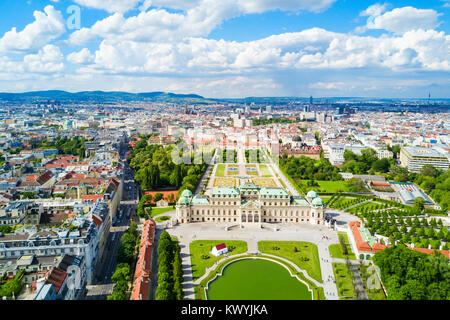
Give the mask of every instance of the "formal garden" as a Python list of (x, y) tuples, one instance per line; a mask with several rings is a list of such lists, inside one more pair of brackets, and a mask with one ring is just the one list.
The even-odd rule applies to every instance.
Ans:
[(216, 178), (215, 180), (214, 178), (214, 182), (213, 186), (216, 187), (228, 186), (229, 187), (235, 187), (236, 185), (236, 179), (234, 178)]
[(246, 170), (246, 174), (249, 175), (254, 176), (258, 176), (258, 172), (256, 166), (256, 165), (252, 164), (254, 165), (250, 164), (252, 165), (247, 165), (245, 166)]
[(277, 187), (277, 185), (274, 179), (272, 178), (252, 178), (252, 182), (257, 185), (257, 186), (261, 188), (266, 187)]
[(235, 176), (239, 174), (239, 166), (235, 165), (228, 165), (227, 170), (227, 175), (231, 176)]

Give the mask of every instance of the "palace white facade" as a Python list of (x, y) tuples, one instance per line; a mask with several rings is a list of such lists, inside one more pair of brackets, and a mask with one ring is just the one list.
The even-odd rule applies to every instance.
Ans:
[(247, 182), (238, 188), (234, 187), (215, 187), (212, 192), (211, 196), (203, 195), (199, 195), (193, 196), (191, 191), (185, 190), (178, 201), (176, 208), (176, 218), (178, 223), (207, 222), (240, 223), (305, 223), (317, 225), (325, 225), (324, 212), (325, 207), (323, 202), (314, 191), (310, 191), (306, 198), (291, 196), (285, 189), (277, 187), (264, 188), (260, 188), (255, 184)]

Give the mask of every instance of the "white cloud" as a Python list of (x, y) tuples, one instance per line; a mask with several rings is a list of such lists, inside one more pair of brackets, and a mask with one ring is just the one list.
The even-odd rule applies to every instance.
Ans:
[(30, 51), (39, 49), (51, 41), (61, 36), (66, 31), (63, 17), (59, 11), (55, 10), (53, 6), (45, 6), (44, 12), (38, 11), (34, 12), (35, 21), (25, 27), (23, 31), (17, 32), (16, 28), (12, 28), (10, 31), (6, 32), (0, 40), (0, 52), (11, 51)]
[(46, 45), (36, 54), (32, 54), (24, 56), (24, 63), (26, 68), (29, 72), (36, 73), (51, 73), (60, 72), (64, 70), (63, 55), (58, 47), (53, 45)]
[(77, 3), (83, 6), (98, 9), (104, 10), (110, 13), (119, 12), (124, 13), (135, 8), (136, 8), (137, 4), (143, 0), (73, 0)]
[(360, 16), (380, 16), (384, 11), (385, 13), (387, 5), (385, 4), (382, 4), (384, 5), (378, 3), (367, 8), (367, 9), (360, 13)]
[(341, 89), (346, 87), (346, 83), (342, 82), (316, 82), (318, 83), (313, 83), (309, 85), (310, 88), (317, 89), (324, 89), (328, 90), (335, 89)]
[(83, 48), (82, 50), (78, 52), (74, 52), (68, 55), (67, 58), (68, 61), (74, 64), (87, 64), (93, 62), (95, 58), (95, 56), (91, 54), (91, 53), (88, 48)]
[[(257, 13), (278, 9), (283, 10), (305, 10), (318, 11), (326, 8), (337, 0), (290, 0), (286, 1), (262, 0), (238, 0), (226, 1), (208, 0), (186, 1), (167, 1), (157, 0), (152, 2), (153, 9), (146, 11), (149, 4), (146, 0), (140, 8), (141, 12), (137, 15), (125, 18), (122, 11), (110, 9), (114, 14), (97, 22), (91, 28), (83, 28), (71, 34), (69, 43), (78, 45), (101, 38), (111, 40), (156, 41), (176, 41), (187, 37), (206, 36), (216, 27), (224, 21), (244, 14)], [(176, 13), (170, 12), (160, 6), (184, 10)], [(79, 1), (97, 3), (96, 1), (84, 0), (76, 0)]]
[(368, 29), (382, 29), (398, 34), (403, 34), (408, 31), (422, 29), (427, 30), (436, 28), (439, 24), (438, 18), (442, 15), (432, 9), (419, 9), (412, 7), (397, 8), (383, 14), (382, 14), (385, 10), (385, 4), (384, 6), (377, 4), (370, 7), (365, 11), (360, 14), (363, 15), (369, 16), (365, 27), (360, 27), (355, 30), (358, 32), (364, 32)]
[(5, 56), (0, 57), (0, 73), (8, 75), (10, 78), (25, 77), (32, 77), (37, 74), (45, 74), (56, 75), (64, 70), (63, 55), (58, 47), (53, 45), (46, 45), (35, 54), (24, 55), (23, 60), (14, 60)]
[(448, 54), (450, 46), (450, 36), (446, 36), (444, 32), (418, 30), (410, 31), (399, 37), (367, 37), (335, 33), (315, 28), (296, 33), (288, 33), (248, 42), (237, 42), (196, 38), (190, 38), (178, 43), (150, 43), (127, 41), (104, 40), (95, 54), (95, 64), (91, 68), (109, 73), (130, 73), (153, 74), (169, 73), (178, 74), (241, 74), (250, 71), (254, 72), (271, 70), (308, 69), (350, 69), (371, 67), (392, 69), (443, 70), (450, 70), (450, 58)]
[[(77, 4), (92, 8), (104, 10), (110, 13), (116, 13), (114, 12), (124, 13), (136, 8), (140, 3), (139, 10), (146, 11), (150, 6), (184, 10), (189, 10), (198, 7), (209, 5), (213, 2), (206, 0), (120, 0), (74, 0)], [(281, 1), (277, 0), (228, 0), (226, 1), (214, 1), (217, 2), (222, 2), (223, 5), (239, 7), (241, 13), (259, 13), (278, 9), (288, 11), (292, 11), (307, 10), (315, 12), (319, 12), (328, 8), (338, 0), (285, 0)]]

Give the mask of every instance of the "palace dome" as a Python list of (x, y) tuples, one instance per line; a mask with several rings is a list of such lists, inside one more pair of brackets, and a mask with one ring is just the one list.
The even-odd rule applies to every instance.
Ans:
[(322, 199), (318, 197), (314, 198), (312, 201), (312, 205), (316, 207), (320, 207), (324, 206), (324, 203)]
[(307, 193), (307, 198), (313, 199), (318, 197), (317, 191), (316, 193), (314, 190), (312, 190)]
[(186, 197), (187, 198), (193, 197), (192, 196), (192, 192), (188, 189), (187, 189), (183, 191), (180, 198)]

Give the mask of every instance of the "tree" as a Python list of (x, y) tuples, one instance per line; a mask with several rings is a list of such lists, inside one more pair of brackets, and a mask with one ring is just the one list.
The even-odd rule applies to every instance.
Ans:
[(432, 165), (428, 164), (425, 164), (420, 170), (420, 174), (424, 176), (436, 178), (434, 177), (437, 177), (439, 173), (437, 169)]
[(376, 171), (377, 172), (383, 172), (385, 173), (389, 171), (390, 164), (388, 159), (379, 159), (381, 160), (376, 160), (372, 165), (372, 169)]
[(424, 199), (422, 197), (418, 197), (416, 198), (415, 198), (413, 207), (416, 212), (420, 212), (421, 213), (424, 209)]
[(163, 194), (161, 193), (156, 193), (154, 199), (155, 202), (157, 202), (162, 199), (163, 199)]
[(111, 279), (113, 282), (126, 281), (128, 282), (130, 279), (130, 267), (128, 264), (122, 263), (117, 266), (115, 271)]

